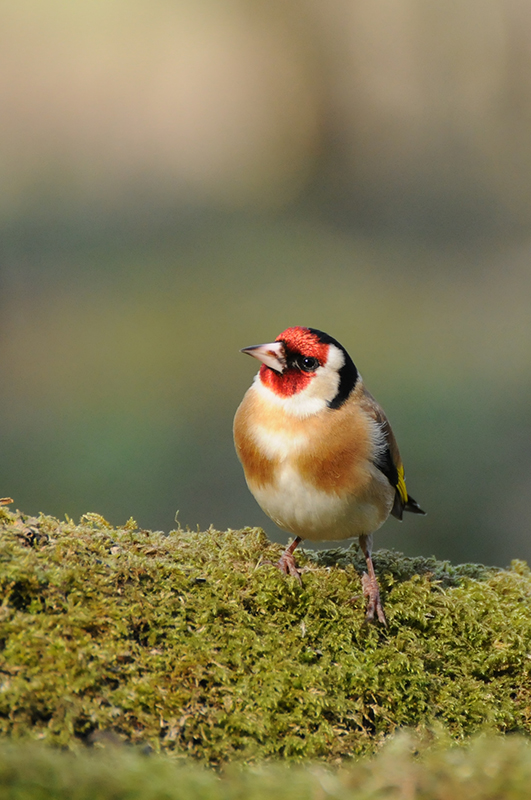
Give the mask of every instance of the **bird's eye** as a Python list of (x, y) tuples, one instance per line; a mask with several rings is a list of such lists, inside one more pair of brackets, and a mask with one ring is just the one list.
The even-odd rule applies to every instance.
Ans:
[(315, 371), (319, 366), (319, 362), (317, 358), (313, 357), (300, 357), (298, 365), (302, 370), (309, 372)]

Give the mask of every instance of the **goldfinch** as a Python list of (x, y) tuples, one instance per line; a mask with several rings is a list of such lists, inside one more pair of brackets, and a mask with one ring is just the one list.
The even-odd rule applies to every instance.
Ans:
[(234, 437), (236, 450), (243, 467), (248, 487), (262, 509), (280, 528), (296, 537), (279, 559), (278, 568), (300, 580), (293, 553), (303, 539), (314, 541), (342, 540), (357, 536), (367, 564), (367, 572), (362, 575), (363, 594), (367, 600), (366, 619), (376, 618), (385, 625), (386, 621), (372, 559), (372, 535), (391, 514), (401, 520), (405, 510), (419, 515), (425, 513), (407, 491), (401, 457), (390, 425), (382, 409), (367, 390), (357, 369), (344, 347), (336, 340), (322, 331), (305, 327), (291, 327), (279, 335), (274, 342), (245, 348), (241, 351), (262, 361), (260, 369), (237, 411), (234, 420)]

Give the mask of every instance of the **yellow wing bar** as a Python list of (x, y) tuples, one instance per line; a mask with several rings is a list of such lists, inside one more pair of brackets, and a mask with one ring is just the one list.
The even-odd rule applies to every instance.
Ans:
[(404, 473), (404, 469), (403, 465), (399, 465), (397, 469), (398, 475), (397, 488), (399, 492), (401, 499), (405, 505), (408, 501), (408, 495), (405, 482)]

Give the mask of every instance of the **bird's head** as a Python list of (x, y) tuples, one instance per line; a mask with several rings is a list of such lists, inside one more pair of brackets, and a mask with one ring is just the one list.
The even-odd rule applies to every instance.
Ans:
[(262, 362), (258, 376), (258, 380), (262, 387), (270, 392), (278, 399), (288, 401), (287, 406), (298, 415), (305, 415), (318, 412), (326, 407), (337, 408), (341, 406), (350, 394), (358, 379), (358, 372), (347, 352), (339, 342), (323, 332), (312, 328), (300, 327), (290, 327), (280, 334), (274, 342), (244, 348), (242, 352), (249, 354)]

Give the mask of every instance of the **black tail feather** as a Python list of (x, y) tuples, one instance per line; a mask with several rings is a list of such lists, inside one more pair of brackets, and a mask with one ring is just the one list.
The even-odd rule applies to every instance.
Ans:
[(426, 513), (411, 496), (408, 495), (408, 501), (404, 504), (399, 492), (397, 488), (395, 495), (394, 503), (391, 512), (391, 514), (401, 521), (403, 518), (403, 512), (407, 511), (414, 514), (425, 515)]
[(426, 515), (426, 513), (412, 497), (408, 494), (408, 499), (406, 504), (404, 506), (404, 510), (415, 514)]

